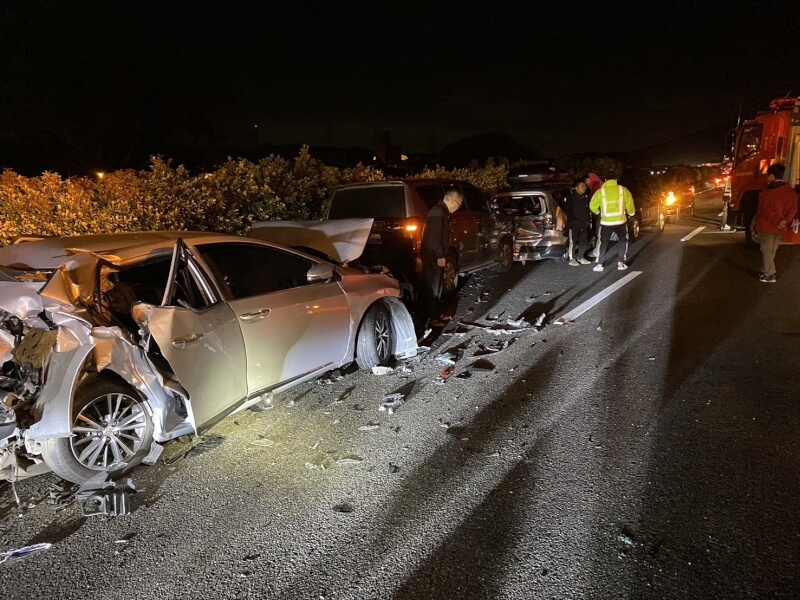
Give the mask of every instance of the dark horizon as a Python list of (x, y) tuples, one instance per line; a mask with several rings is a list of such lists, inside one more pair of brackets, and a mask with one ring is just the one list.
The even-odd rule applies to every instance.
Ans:
[[(351, 3), (346, 7), (300, 3), (224, 11), (180, 3), (143, 2), (131, 7), (89, 1), (74, 6), (56, 2), (6, 2), (0, 9), (0, 43), (7, 59), (0, 110), (0, 166), (11, 168), (26, 163), (63, 164), (87, 171), (137, 166), (150, 154), (173, 158), (235, 154), (268, 147), (308, 144), (315, 147), (375, 149), (375, 138), (383, 131), (406, 153), (438, 154), (451, 143), (491, 132), (507, 135), (533, 156), (557, 156), (595, 151), (620, 154), (722, 130), (719, 155), (724, 151), (724, 131), (765, 108), (772, 98), (800, 92), (797, 58), (800, 42), (793, 4), (779, 0), (766, 9), (743, 2), (737, 4), (677, 2), (663, 8), (619, 3), (613, 6), (501, 6), (479, 11), (449, 3)], [(687, 156), (705, 152), (716, 143), (712, 140), (685, 150)]]

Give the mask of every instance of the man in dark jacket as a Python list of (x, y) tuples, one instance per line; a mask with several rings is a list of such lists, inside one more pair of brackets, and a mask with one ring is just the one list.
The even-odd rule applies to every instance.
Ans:
[(791, 223), (797, 213), (798, 205), (798, 197), (795, 191), (783, 178), (785, 171), (785, 165), (777, 163), (770, 166), (767, 170), (767, 185), (760, 193), (758, 206), (756, 226), (762, 258), (762, 267), (759, 273), (759, 280), (768, 283), (776, 282), (775, 256), (783, 235), (787, 230), (787, 225)]
[(570, 195), (566, 200), (565, 211), (567, 217), (568, 237), (568, 257), (570, 266), (576, 266), (592, 263), (583, 256), (588, 248), (589, 233), (591, 225), (591, 213), (589, 209), (589, 199), (586, 194), (587, 188), (586, 182), (582, 179), (575, 182)]
[(423, 234), (420, 253), (425, 279), (425, 285), (423, 297), (423, 303), (426, 318), (436, 320), (439, 316), (439, 301), (442, 294), (443, 272), (449, 247), (450, 232), (449, 225), (449, 215), (459, 209), (462, 205), (464, 200), (462, 194), (456, 190), (448, 190), (442, 200), (429, 210)]

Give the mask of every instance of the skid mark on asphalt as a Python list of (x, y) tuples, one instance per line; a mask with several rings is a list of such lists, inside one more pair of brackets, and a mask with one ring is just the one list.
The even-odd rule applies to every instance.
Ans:
[(563, 324), (574, 320), (599, 303), (635, 279), (637, 276), (642, 274), (642, 271), (633, 271), (607, 288), (595, 295), (555, 321), (556, 324)]

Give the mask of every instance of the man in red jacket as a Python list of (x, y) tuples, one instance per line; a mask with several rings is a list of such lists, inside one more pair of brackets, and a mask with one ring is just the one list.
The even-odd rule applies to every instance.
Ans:
[(776, 282), (775, 256), (782, 237), (797, 212), (798, 204), (798, 197), (795, 191), (783, 178), (785, 166), (776, 162), (767, 169), (767, 186), (760, 192), (756, 226), (762, 258), (762, 268), (758, 276), (760, 281), (768, 283)]

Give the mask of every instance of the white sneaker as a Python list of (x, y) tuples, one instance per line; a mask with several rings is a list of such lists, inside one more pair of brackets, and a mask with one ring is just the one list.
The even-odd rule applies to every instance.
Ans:
[(569, 266), (579, 266), (580, 264), (577, 260), (573, 259), (570, 259), (568, 263)]
[(593, 267), (593, 271), (600, 272), (604, 270), (604, 266), (602, 263), (598, 263)]
[(595, 258), (597, 257), (597, 253), (594, 251), (589, 251), (591, 252), (587, 253), (587, 257), (591, 258)]
[(628, 269), (628, 265), (623, 262), (619, 261), (621, 262), (618, 262), (617, 267), (618, 270), (624, 270)]
[(580, 258), (579, 257), (578, 262), (580, 265), (584, 265), (591, 264), (591, 261), (584, 258)]

